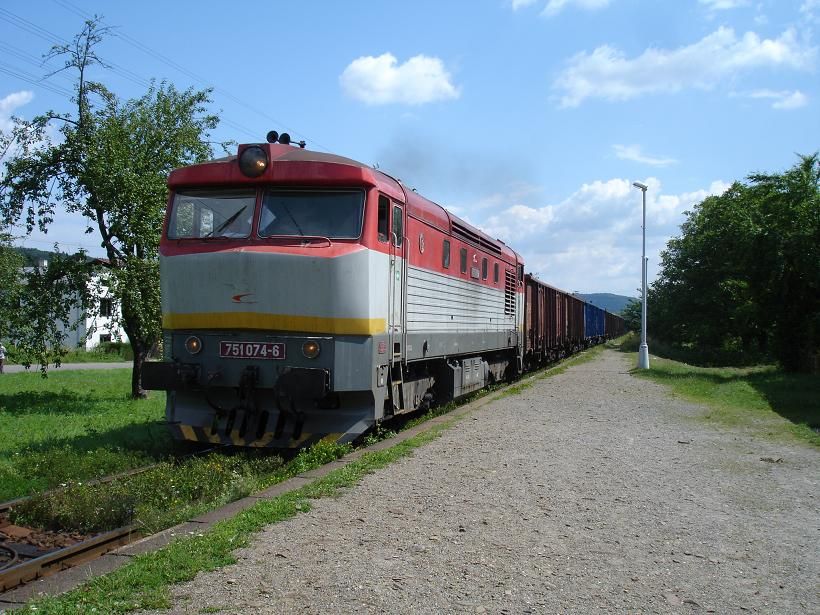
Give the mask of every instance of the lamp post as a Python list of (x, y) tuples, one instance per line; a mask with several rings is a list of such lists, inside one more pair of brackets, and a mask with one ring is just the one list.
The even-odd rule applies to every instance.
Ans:
[(649, 369), (649, 356), (647, 340), (647, 264), (645, 244), (646, 242), (646, 194), (648, 187), (647, 185), (637, 181), (632, 184), (642, 191), (642, 196), (643, 212), (642, 217), (643, 221), (642, 226), (642, 306), (641, 329), (641, 341), (639, 349), (638, 364), (639, 369)]

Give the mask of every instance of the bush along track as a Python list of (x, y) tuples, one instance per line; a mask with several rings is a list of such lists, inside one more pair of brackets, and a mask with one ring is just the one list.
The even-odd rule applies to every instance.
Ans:
[[(232, 551), (247, 544), (251, 536), (265, 526), (310, 510), (310, 499), (335, 495), (341, 489), (355, 485), (362, 477), (400, 458), (433, 439), (475, 407), (531, 387), (532, 381), (566, 371), (569, 366), (591, 360), (603, 350), (604, 346), (597, 346), (560, 364), (536, 373), (513, 385), (482, 391), (459, 403), (440, 406), (402, 423), (379, 428), (365, 439), (366, 446), (396, 436), (394, 429), (405, 431), (438, 418), (427, 430), (379, 451), (367, 452), (357, 459), (306, 486), (274, 498), (261, 500), (232, 519), (220, 522), (204, 532), (178, 539), (161, 550), (136, 557), (126, 566), (61, 596), (41, 599), (26, 605), (27, 612), (48, 613), (127, 612), (139, 609), (162, 608), (169, 604), (169, 585), (191, 579), (197, 572), (211, 570), (234, 562)], [(115, 491), (79, 485), (64, 490), (56, 500), (36, 499), (18, 511), (19, 519), (57, 527), (81, 524), (88, 528), (102, 528), (129, 519), (152, 533), (159, 530), (338, 459), (352, 450), (351, 446), (321, 443), (302, 451), (287, 464), (277, 457), (260, 457), (250, 453), (192, 460), (183, 477), (163, 467), (136, 476)], [(444, 417), (455, 408), (462, 408), (457, 415)]]

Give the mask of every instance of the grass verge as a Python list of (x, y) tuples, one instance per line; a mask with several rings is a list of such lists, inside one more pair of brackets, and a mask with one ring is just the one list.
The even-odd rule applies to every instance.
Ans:
[(63, 530), (91, 534), (134, 524), (146, 534), (151, 534), (285, 480), (303, 472), (322, 466), (351, 452), (351, 446), (320, 442), (310, 448), (301, 451), (286, 464), (277, 456), (259, 454), (255, 451), (244, 451), (234, 455), (210, 454), (202, 457), (190, 458), (179, 464), (164, 462), (145, 472), (102, 485), (72, 484), (57, 492), (36, 496), (14, 508), (10, 516), (13, 523), (58, 531)]
[(71, 481), (82, 481), (147, 465), (167, 457), (173, 451), (173, 442), (164, 423), (164, 395), (153, 392), (148, 400), (131, 400), (125, 392), (130, 390), (130, 369), (50, 372), (48, 378), (42, 378), (39, 373), (4, 374), (0, 380), (0, 502), (52, 488)]
[(708, 409), (698, 418), (704, 422), (726, 426), (750, 428), (763, 437), (778, 440), (796, 439), (820, 448), (820, 378), (811, 375), (786, 373), (772, 366), (762, 366), (739, 368), (703, 368), (653, 356), (649, 370), (634, 370), (633, 375), (670, 386), (674, 393), (688, 400), (706, 405)]
[(233, 550), (248, 545), (251, 537), (267, 525), (281, 521), (310, 510), (312, 499), (335, 496), (343, 489), (354, 486), (366, 475), (386, 466), (439, 436), (447, 428), (459, 419), (455, 418), (385, 450), (367, 453), (357, 460), (300, 489), (269, 500), (263, 500), (232, 518), (218, 523), (206, 532), (178, 539), (161, 550), (139, 556), (122, 568), (105, 576), (94, 579), (85, 585), (62, 596), (38, 600), (26, 605), (21, 612), (59, 614), (98, 613), (123, 613), (141, 609), (157, 609), (171, 606), (169, 585), (190, 580), (199, 572), (212, 570), (234, 563)]

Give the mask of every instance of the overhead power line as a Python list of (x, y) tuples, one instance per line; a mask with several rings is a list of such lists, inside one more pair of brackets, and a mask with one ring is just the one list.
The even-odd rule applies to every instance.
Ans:
[[(212, 81), (195, 73), (135, 38), (119, 30), (111, 32), (120, 39), (153, 58), (185, 75), (196, 82), (206, 87), (212, 87), (214, 92), (259, 115), (271, 121), (279, 127), (289, 131), (294, 135), (304, 139), (321, 149), (329, 151), (329, 149), (302, 132), (290, 130), (286, 125), (265, 111), (253, 106), (230, 92), (213, 84)], [(90, 19), (94, 16), (86, 12), (68, 0), (53, 0), (56, 4), (85, 19)], [(221, 120), (227, 124), (228, 120)], [(255, 136), (259, 136), (251, 132)]]

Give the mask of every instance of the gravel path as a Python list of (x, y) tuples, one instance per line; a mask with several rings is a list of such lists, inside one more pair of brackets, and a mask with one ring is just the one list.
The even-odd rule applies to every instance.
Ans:
[(596, 360), (535, 384), (524, 392), (487, 405), (405, 459), (369, 476), (339, 498), (315, 501), (311, 512), (268, 528), (249, 547), (238, 552), (240, 562), (173, 588), (175, 613), (553, 613), (622, 612), (665, 613), (818, 613), (820, 586), (818, 487), (820, 452), (807, 446), (767, 442), (737, 430), (716, 430), (689, 419), (703, 409), (670, 397), (661, 386), (629, 376), (627, 357), (608, 350)]

